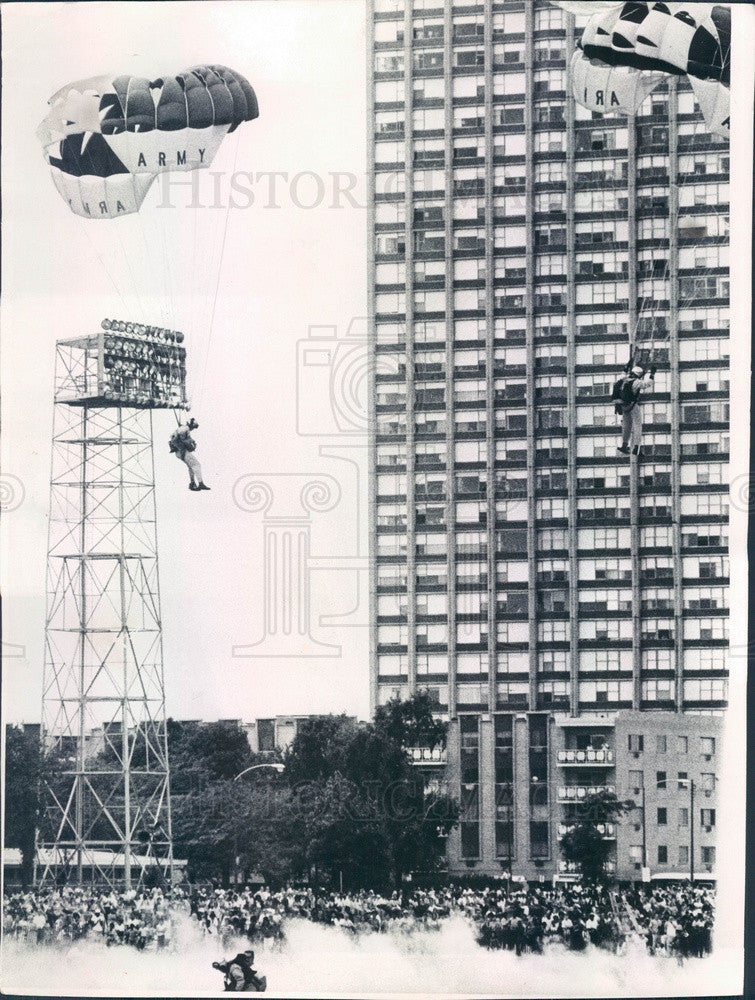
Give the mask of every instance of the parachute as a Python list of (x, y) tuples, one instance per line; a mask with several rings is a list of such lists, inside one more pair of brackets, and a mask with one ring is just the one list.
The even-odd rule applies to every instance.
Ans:
[(586, 108), (603, 113), (617, 112), (626, 114), (636, 112), (646, 97), (668, 74), (688, 76), (709, 131), (724, 137), (729, 136), (729, 108), (731, 16), (728, 6), (708, 3), (675, 3), (638, 0), (616, 4), (586, 0), (553, 0), (570, 13), (590, 16), (571, 60), (571, 74), (575, 99)]
[(255, 91), (244, 77), (222, 65), (198, 65), (177, 75), (150, 80), (128, 75), (95, 77), (69, 84), (50, 98), (50, 110), (37, 132), (56, 187), (74, 214), (90, 219), (110, 219), (138, 212), (155, 177), (167, 171), (186, 171), (209, 167), (225, 137), (244, 122), (258, 118), (259, 112)]

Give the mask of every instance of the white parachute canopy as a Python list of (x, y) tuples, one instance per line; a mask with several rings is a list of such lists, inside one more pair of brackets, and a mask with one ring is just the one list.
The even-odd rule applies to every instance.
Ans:
[(686, 76), (690, 81), (709, 130), (725, 138), (729, 133), (729, 96), (731, 18), (728, 6), (711, 3), (669, 3), (662, 0), (634, 0), (618, 3), (589, 0), (553, 0), (561, 9), (588, 17), (571, 64), (572, 90), (576, 101), (592, 111), (630, 113), (637, 111), (645, 98), (667, 75)]
[(726, 138), (730, 136), (730, 90), (717, 81), (702, 80), (690, 76), (690, 82), (707, 126), (711, 133)]
[(623, 0), (617, 0), (617, 2), (608, 2), (597, 3), (596, 0), (551, 0), (558, 6), (567, 12), (577, 15), (591, 16), (601, 9), (617, 8), (622, 6)]
[(636, 113), (646, 98), (664, 79), (664, 73), (651, 73), (626, 66), (609, 66), (588, 57), (579, 49), (573, 53), (570, 66), (574, 96), (578, 103), (592, 111), (607, 114), (611, 113), (628, 114)]

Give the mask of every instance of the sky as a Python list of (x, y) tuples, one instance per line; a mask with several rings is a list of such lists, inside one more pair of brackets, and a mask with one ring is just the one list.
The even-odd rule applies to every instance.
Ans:
[[(186, 331), (191, 409), (199, 422), (197, 454), (212, 492), (189, 493), (185, 468), (166, 451), (174, 417), (167, 411), (153, 414), (167, 712), (175, 718), (257, 718), (276, 714), (342, 711), (366, 717), (369, 701), (364, 567), (366, 551), (366, 454), (362, 411), (366, 375), (361, 341), (366, 330), (366, 82), (364, 5), (346, 0), (255, 0), (251, 3), (17, 4), (3, 7), (2, 182), (3, 186), (2, 439), (3, 490), (4, 714), (7, 722), (39, 720), (44, 640), (46, 543), (53, 407), (54, 341), (96, 331), (105, 316), (147, 322)], [(139, 215), (106, 223), (74, 217), (56, 191), (35, 133), (53, 93), (72, 81), (103, 74), (166, 75), (205, 62), (226, 64), (246, 76), (257, 92), (261, 116), (226, 138), (209, 172), (200, 172), (198, 188), (152, 186)], [(232, 651), (263, 639), (263, 543), (266, 518), (296, 513), (301, 490), (314, 476), (325, 482), (334, 504), (330, 510), (303, 511), (312, 556), (310, 635), (287, 657), (271, 638), (241, 658)], [(249, 509), (243, 486), (254, 478), (266, 483), (276, 498), (267, 513)], [(304, 343), (315, 336), (334, 363), (322, 365)], [(356, 607), (348, 626), (321, 625), (321, 617), (347, 615)], [(333, 417), (330, 384), (341, 403), (340, 423)], [(350, 336), (352, 354), (330, 341)], [(236, 200), (229, 202), (231, 174), (236, 175)]]

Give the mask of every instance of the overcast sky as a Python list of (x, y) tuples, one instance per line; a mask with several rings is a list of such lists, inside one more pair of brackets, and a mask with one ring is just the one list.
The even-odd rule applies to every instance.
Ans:
[[(324, 442), (359, 445), (362, 437), (300, 436), (296, 422), (297, 345), (313, 326), (364, 330), (366, 291), (365, 210), (333, 190), (353, 187), (353, 199), (364, 205), (366, 167), (364, 5), (346, 0), (256, 0), (251, 3), (20, 4), (3, 6), (3, 306), (2, 319), (4, 488), (23, 500), (3, 517), (4, 643), (4, 713), (7, 721), (37, 720), (40, 712), (46, 546), (55, 339), (96, 332), (103, 317), (133, 318), (187, 330), (190, 394), (199, 423), (198, 450), (212, 493), (191, 494), (185, 468), (166, 452), (174, 417), (168, 412), (155, 413), (155, 447), (167, 711), (175, 717), (245, 717), (333, 710), (365, 715), (368, 709), (367, 630), (318, 626), (319, 615), (347, 613), (358, 600), (356, 573), (317, 570), (313, 577), (313, 638), (342, 647), (339, 655), (288, 659), (234, 658), (231, 648), (262, 638), (262, 514), (241, 510), (232, 499), (233, 484), (247, 474), (330, 474), (342, 492), (335, 509), (311, 516), (313, 557), (352, 557), (366, 554), (364, 461), (356, 449), (357, 466), (319, 454)], [(153, 79), (205, 61), (225, 64), (246, 75), (258, 93), (261, 117), (227, 138), (213, 165), (217, 180), (203, 174), (199, 203), (211, 206), (216, 183), (220, 207), (191, 210), (186, 188), (171, 192), (173, 208), (159, 209), (162, 193), (154, 184), (138, 216), (111, 222), (84, 221), (71, 214), (55, 189), (35, 134), (51, 95), (68, 82), (102, 74), (136, 73)], [(301, 421), (312, 431), (330, 430), (327, 368), (302, 381)], [(233, 170), (246, 174), (237, 183), (255, 194), (228, 208), (228, 177)], [(277, 479), (272, 487), (290, 507), (298, 495), (298, 480)], [(363, 371), (351, 372), (357, 394), (363, 392)], [(270, 196), (270, 171), (285, 172)]]

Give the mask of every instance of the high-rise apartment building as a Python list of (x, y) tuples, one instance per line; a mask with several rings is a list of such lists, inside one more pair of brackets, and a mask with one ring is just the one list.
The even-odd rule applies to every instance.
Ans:
[[(574, 103), (567, 68), (582, 22), (545, 0), (370, 0), (371, 229), (370, 304), (374, 370), (372, 402), (372, 702), (427, 687), (450, 722), (447, 776), (462, 805), (462, 823), (449, 839), (449, 867), (538, 877), (566, 871), (557, 846), (577, 803), (593, 788), (613, 788), (638, 809), (606, 837), (616, 838), (616, 871), (625, 878), (714, 868), (715, 757), (727, 687), (728, 229), (728, 143), (709, 134), (685, 77), (670, 77), (649, 96), (635, 118), (595, 115)], [(654, 391), (645, 404), (644, 455), (624, 457), (610, 394), (633, 345), (658, 366)]]

